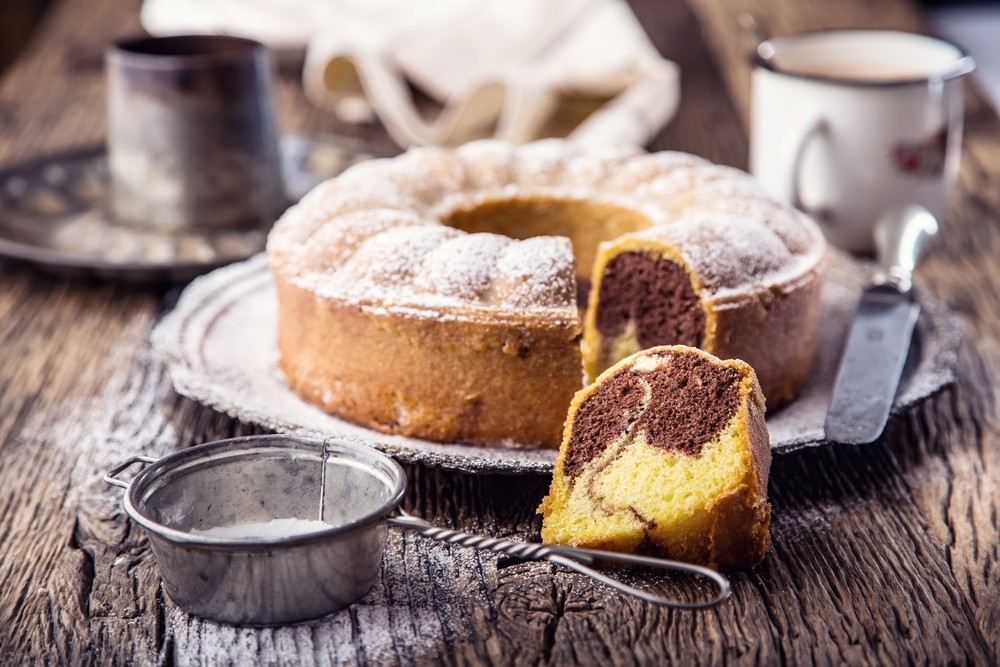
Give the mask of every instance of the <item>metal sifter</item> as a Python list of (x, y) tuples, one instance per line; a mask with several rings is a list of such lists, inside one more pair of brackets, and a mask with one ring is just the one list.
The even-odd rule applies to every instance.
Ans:
[[(146, 529), (168, 595), (182, 610), (221, 622), (249, 625), (275, 625), (320, 617), (352, 604), (372, 589), (379, 572), (388, 526), (415, 531), (426, 537), (462, 546), (492, 551), (523, 559), (547, 560), (586, 575), (614, 589), (658, 605), (681, 610), (711, 607), (727, 599), (732, 589), (722, 574), (701, 566), (649, 557), (486, 537), (438, 527), (398, 509), (407, 483), (400, 465), (369, 446), (345, 439), (313, 439), (276, 434), (217, 441), (184, 450), (159, 459), (135, 455), (106, 474), (104, 482), (126, 489), (123, 502), (127, 514)], [(703, 576), (713, 583), (718, 594), (705, 601), (674, 600), (630, 586), (590, 567), (599, 561), (675, 571)], [(116, 477), (138, 462), (149, 465), (128, 483)]]

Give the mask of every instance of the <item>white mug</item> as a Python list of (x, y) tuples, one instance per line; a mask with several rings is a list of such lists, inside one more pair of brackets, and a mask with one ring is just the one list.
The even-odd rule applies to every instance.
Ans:
[(869, 253), (874, 250), (873, 227), (886, 210), (900, 205), (921, 204), (942, 220), (958, 172), (963, 115), (963, 78), (975, 68), (972, 59), (958, 47), (939, 39), (911, 33), (876, 30), (839, 30), (798, 34), (767, 39), (758, 46), (752, 79), (751, 170), (771, 195), (789, 201), (817, 219), (831, 243), (854, 252)]

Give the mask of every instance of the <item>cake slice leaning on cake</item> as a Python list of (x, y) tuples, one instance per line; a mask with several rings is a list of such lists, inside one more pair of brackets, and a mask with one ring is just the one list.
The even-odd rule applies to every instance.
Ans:
[(545, 542), (608, 550), (648, 553), (722, 568), (750, 566), (760, 563), (769, 547), (770, 507), (766, 498), (770, 451), (764, 416), (764, 400), (753, 369), (741, 360), (721, 360), (701, 350), (685, 346), (660, 346), (636, 353), (603, 372), (595, 383), (576, 393), (569, 410), (550, 491), (538, 510), (544, 515), (542, 537)]

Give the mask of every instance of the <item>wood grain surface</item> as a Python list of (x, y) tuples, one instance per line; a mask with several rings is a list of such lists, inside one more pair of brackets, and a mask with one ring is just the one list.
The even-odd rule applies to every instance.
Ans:
[[(70, 664), (602, 663), (995, 664), (1000, 660), (1000, 415), (997, 392), (1000, 364), (1000, 121), (975, 92), (970, 93), (960, 190), (940, 240), (919, 272), (920, 283), (965, 317), (966, 333), (956, 386), (892, 422), (886, 436), (874, 446), (803, 452), (775, 459), (771, 476), (773, 549), (759, 569), (734, 576), (733, 600), (717, 609), (695, 613), (671, 612), (615, 595), (577, 575), (546, 564), (517, 562), (392, 532), (380, 580), (370, 595), (349, 609), (312, 623), (262, 630), (230, 627), (189, 617), (166, 599), (144, 535), (121, 511), (120, 494), (99, 481), (103, 472), (132, 453), (161, 455), (196, 443), (258, 431), (176, 395), (146, 339), (152, 326), (177, 298), (178, 289), (132, 287), (43, 274), (30, 266), (0, 263), (0, 662)], [(749, 79), (737, 16), (749, 12), (775, 33), (832, 26), (881, 26), (921, 29), (920, 16), (907, 2), (718, 0), (635, 2), (636, 12), (662, 53), (681, 64), (684, 97), (679, 116), (651, 147), (687, 150), (730, 165), (746, 166)], [(53, 7), (31, 46), (0, 84), (0, 166), (103, 140), (102, 52), (111, 39), (138, 31), (137, 3), (123, 0), (66, 0)], [(503, 536), (537, 540), (539, 521), (534, 511), (548, 484), (543, 477), (472, 476), (410, 466), (406, 508), (437, 524)], [(382, 151), (392, 147), (381, 129), (343, 127), (305, 102), (297, 83), (296, 56), (285, 56), (278, 103), (284, 129), (360, 135)]]

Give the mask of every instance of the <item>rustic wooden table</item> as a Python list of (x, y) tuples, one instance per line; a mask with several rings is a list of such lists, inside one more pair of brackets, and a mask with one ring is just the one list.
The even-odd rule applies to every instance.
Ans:
[[(1000, 121), (975, 93), (970, 94), (960, 191), (939, 242), (919, 272), (924, 285), (963, 316), (967, 327), (955, 386), (893, 422), (882, 441), (870, 447), (802, 452), (775, 459), (771, 476), (773, 548), (760, 568), (734, 577), (734, 598), (721, 608), (697, 613), (671, 612), (617, 596), (581, 577), (546, 564), (520, 563), (396, 534), (389, 544), (401, 561), (386, 563), (374, 593), (349, 609), (316, 622), (265, 630), (234, 628), (189, 617), (166, 600), (144, 535), (120, 510), (120, 494), (102, 484), (100, 474), (132, 452), (160, 455), (204, 441), (257, 431), (175, 394), (147, 339), (152, 326), (176, 299), (177, 291), (54, 277), (24, 265), (0, 264), (0, 662), (117, 663), (553, 662), (652, 663), (996, 663), (1000, 658), (1000, 418), (997, 392), (1000, 376)], [(636, 4), (639, 17), (663, 53), (681, 64), (684, 81), (682, 110), (652, 147), (688, 150), (720, 162), (745, 166), (748, 71), (735, 17), (748, 10), (774, 33), (833, 26), (922, 27), (918, 12), (904, 0), (884, 1), (651, 0)], [(124, 0), (66, 0), (54, 6), (30, 48), (0, 84), (0, 164), (100, 142), (103, 136), (102, 50), (112, 38), (138, 31), (137, 3)], [(536, 540), (540, 523), (533, 512), (548, 483), (541, 477), (470, 476), (411, 466), (405, 507), (439, 524), (499, 535)], [(350, 133), (310, 106), (297, 88), (295, 67), (283, 67), (279, 106), (285, 129)], [(370, 130), (364, 138), (383, 149), (392, 149), (382, 131)]]

